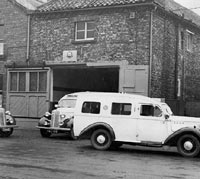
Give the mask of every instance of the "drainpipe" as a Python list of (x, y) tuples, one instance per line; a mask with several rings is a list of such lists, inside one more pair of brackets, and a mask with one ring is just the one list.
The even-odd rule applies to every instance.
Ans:
[(29, 60), (30, 46), (30, 14), (28, 14), (27, 19), (28, 23), (27, 30), (27, 49), (26, 60), (28, 66), (29, 64)]
[(180, 42), (179, 35), (179, 25), (176, 25), (175, 28), (177, 29), (176, 32), (176, 41), (175, 56), (175, 72), (174, 81), (175, 81), (174, 85), (175, 83), (174, 88), (174, 96), (176, 100), (178, 97), (178, 60), (179, 46), (179, 40)]
[(152, 73), (151, 75), (152, 71), (152, 50), (153, 46), (152, 48), (153, 41), (152, 43), (153, 37), (152, 39), (153, 34), (152, 30), (153, 32), (153, 10), (151, 10), (150, 13), (150, 32), (149, 30), (150, 35), (149, 50), (149, 73), (148, 77), (149, 75), (148, 80), (148, 95), (150, 98), (152, 94), (151, 93), (151, 85)]

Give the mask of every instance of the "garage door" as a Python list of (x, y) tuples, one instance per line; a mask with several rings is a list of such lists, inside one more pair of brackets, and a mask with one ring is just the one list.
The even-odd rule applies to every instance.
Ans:
[(7, 109), (11, 111), (11, 112), (14, 116), (23, 117), (40, 117), (47, 111), (49, 107), (49, 102), (48, 104), (47, 100), (49, 97), (49, 92), (47, 86), (49, 85), (48, 82), (48, 70), (18, 70), (14, 71), (12, 70), (8, 72), (8, 86), (7, 105)]

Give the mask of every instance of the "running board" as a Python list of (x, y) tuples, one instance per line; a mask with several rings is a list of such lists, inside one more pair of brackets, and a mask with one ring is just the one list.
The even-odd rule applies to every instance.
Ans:
[(160, 142), (156, 142), (144, 141), (140, 141), (142, 142), (137, 144), (143, 146), (156, 147), (161, 147), (164, 145)]

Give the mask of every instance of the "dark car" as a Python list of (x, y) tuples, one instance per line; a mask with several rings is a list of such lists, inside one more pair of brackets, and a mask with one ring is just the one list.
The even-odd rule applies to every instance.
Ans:
[(17, 127), (15, 118), (13, 117), (9, 111), (5, 111), (5, 109), (0, 107), (0, 137), (9, 137), (13, 132), (14, 128), (16, 128)]

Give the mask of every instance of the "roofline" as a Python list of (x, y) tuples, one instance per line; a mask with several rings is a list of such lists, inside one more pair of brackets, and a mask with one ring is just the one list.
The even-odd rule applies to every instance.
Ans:
[(74, 9), (60, 10), (54, 11), (42, 12), (38, 12), (37, 9), (34, 11), (30, 13), (32, 14), (44, 14), (59, 13), (72, 12), (81, 11), (96, 10), (106, 9), (117, 8), (135, 7), (138, 6), (153, 6), (154, 8), (155, 4), (154, 6), (154, 2), (149, 2), (151, 3), (139, 3), (135, 4), (121, 5), (117, 5), (109, 6), (97, 7), (85, 8), (79, 9), (81, 8)]

